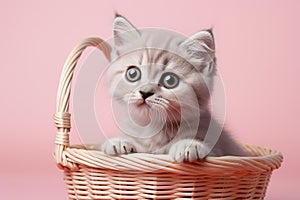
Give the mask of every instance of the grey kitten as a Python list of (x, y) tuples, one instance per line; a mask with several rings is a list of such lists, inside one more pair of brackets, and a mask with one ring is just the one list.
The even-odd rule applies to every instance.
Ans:
[[(113, 23), (113, 35), (112, 62), (109, 67), (107, 75), (113, 99), (118, 105), (128, 110), (129, 115), (125, 117), (120, 126), (124, 136), (107, 140), (100, 148), (104, 153), (114, 155), (134, 152), (155, 153), (168, 153), (176, 161), (194, 161), (208, 156), (219, 156), (230, 155), (241, 156), (246, 155), (242, 149), (218, 123), (211, 115), (209, 107), (210, 93), (213, 86), (213, 77), (215, 73), (215, 49), (214, 38), (211, 30), (203, 30), (188, 38), (164, 31), (154, 30), (137, 30), (126, 18), (117, 15)], [(207, 134), (218, 141), (204, 141)]]

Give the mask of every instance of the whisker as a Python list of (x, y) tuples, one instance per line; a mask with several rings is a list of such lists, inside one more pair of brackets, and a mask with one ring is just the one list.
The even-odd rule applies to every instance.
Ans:
[(196, 109), (200, 110), (199, 106), (197, 105), (199, 104), (195, 105), (196, 106), (183, 102), (185, 101), (178, 101), (179, 103), (179, 105), (186, 105), (190, 108), (194, 109), (198, 110)]
[[(171, 116), (172, 123), (170, 123), (171, 127), (170, 126), (171, 132), (169, 133), (169, 137), (172, 137), (175, 133), (176, 135), (175, 130), (177, 130), (180, 126), (180, 125), (173, 114), (172, 112), (170, 116), (168, 114), (169, 119)], [(173, 117), (174, 120), (172, 120)]]
[(170, 102), (161, 98), (155, 98), (154, 100), (158, 103), (162, 104), (165, 108), (167, 108), (169, 103)]
[[(187, 124), (189, 124), (189, 122), (183, 117), (182, 116), (180, 120), (182, 121), (182, 120)], [(176, 112), (179, 114), (180, 114), (180, 112), (174, 107), (170, 104), (169, 106), (172, 108), (174, 108), (176, 109), (174, 109), (175, 111)], [(177, 119), (175, 117), (171, 111), (171, 115), (175, 118), (174, 119)], [(174, 121), (177, 123), (176, 125), (178, 125), (177, 121), (177, 120)]]
[[(183, 102), (185, 101), (180, 100), (176, 100), (179, 102), (179, 105), (186, 105), (190, 108), (197, 109), (199, 110), (200, 109), (198, 105), (199, 104), (195, 105), (196, 106)], [(154, 98), (158, 100), (158, 101), (162, 101), (168, 104), (170, 104), (170, 100), (167, 99), (161, 96)]]

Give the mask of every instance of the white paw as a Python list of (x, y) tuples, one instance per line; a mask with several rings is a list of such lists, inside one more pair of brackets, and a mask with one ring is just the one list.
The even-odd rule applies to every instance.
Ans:
[(177, 142), (172, 145), (169, 151), (169, 154), (174, 161), (179, 162), (187, 161), (190, 162), (202, 159), (207, 156), (208, 152), (209, 154), (209, 150), (208, 148), (203, 142), (191, 139), (184, 139)]
[(101, 151), (102, 151), (107, 154), (112, 155), (124, 154), (136, 152), (136, 149), (132, 143), (125, 139), (121, 138), (112, 138), (103, 143), (101, 147)]

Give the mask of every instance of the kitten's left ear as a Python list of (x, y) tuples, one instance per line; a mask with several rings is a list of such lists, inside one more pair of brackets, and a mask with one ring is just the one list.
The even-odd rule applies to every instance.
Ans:
[(117, 14), (113, 22), (113, 33), (114, 45), (119, 46), (131, 41), (132, 40), (136, 39), (141, 36), (140, 35), (139, 31), (125, 18), (122, 16)]
[(214, 67), (215, 53), (215, 48), (214, 37), (211, 29), (207, 30), (205, 30), (198, 32), (195, 34), (188, 38), (180, 44), (180, 46), (184, 51), (185, 54), (191, 63), (197, 66), (201, 66), (201, 71), (204, 68), (208, 67), (208, 68), (204, 70), (212, 71)]

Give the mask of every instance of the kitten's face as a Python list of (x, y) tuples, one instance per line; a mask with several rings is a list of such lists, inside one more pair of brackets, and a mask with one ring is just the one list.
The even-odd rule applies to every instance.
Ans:
[(146, 125), (152, 120), (161, 120), (165, 117), (168, 122), (179, 122), (182, 117), (181, 114), (185, 113), (184, 119), (193, 117), (195, 109), (199, 105), (201, 109), (205, 109), (210, 96), (209, 89), (211, 86), (211, 77), (214, 71), (214, 47), (213, 38), (210, 31), (202, 31), (187, 39), (178, 35), (172, 35), (166, 32), (148, 31), (138, 31), (124, 17), (116, 17), (114, 24), (114, 44), (112, 52), (112, 57), (113, 61), (108, 71), (108, 79), (111, 86), (111, 91), (114, 99), (130, 109), (131, 116), (141, 125)]

